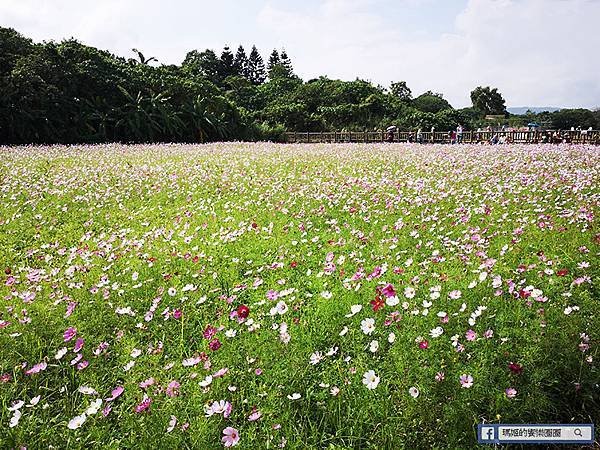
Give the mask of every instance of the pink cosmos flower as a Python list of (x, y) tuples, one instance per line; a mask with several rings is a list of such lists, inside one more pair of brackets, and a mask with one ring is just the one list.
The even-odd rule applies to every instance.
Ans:
[(109, 404), (108, 404), (103, 408), (102, 413), (103, 417), (107, 417), (110, 413), (112, 409), (112, 406)]
[(47, 363), (45, 362), (41, 362), (37, 364), (36, 364), (26, 371), (25, 372), (26, 375), (30, 375), (40, 373), (38, 372), (44, 371), (47, 367)]
[(74, 353), (78, 353), (83, 347), (84, 345), (84, 341), (81, 337), (77, 338), (73, 351)]
[(429, 345), (427, 340), (423, 340), (419, 342), (419, 348), (422, 349), (427, 349)]
[(64, 316), (66, 318), (68, 318), (73, 312), (78, 304), (79, 303), (75, 302), (72, 301), (68, 303), (66, 312)]
[(218, 329), (210, 325), (208, 325), (204, 331), (203, 333), (203, 337), (208, 340), (212, 339), (216, 334)]
[(505, 394), (507, 398), (512, 398), (516, 397), (517, 393), (517, 390), (511, 387), (512, 388), (508, 388), (505, 390)]
[(64, 342), (67, 342), (74, 338), (77, 333), (77, 331), (75, 328), (71, 327), (70, 327), (63, 333)]
[(274, 301), (275, 300), (279, 297), (279, 293), (278, 292), (273, 290), (269, 290), (266, 295), (268, 300)]
[(108, 402), (113, 401), (121, 395), (124, 391), (124, 387), (122, 386), (118, 386), (114, 388), (111, 393), (111, 397), (104, 399)]
[(144, 395), (144, 399), (136, 406), (134, 410), (136, 413), (140, 413), (148, 410), (150, 407), (152, 400), (152, 399)]
[(180, 383), (174, 380), (169, 383), (166, 389), (166, 395), (170, 397), (174, 397), (178, 395), (179, 395), (179, 393)]
[(179, 309), (175, 309), (173, 312), (173, 317), (178, 320), (179, 319), (182, 317), (182, 311)]
[(442, 382), (445, 378), (445, 376), (444, 372), (437, 372), (435, 376), (435, 380), (438, 382)]
[(473, 377), (469, 374), (462, 374), (460, 377), (460, 381), (461, 387), (465, 388), (469, 388), (472, 387), (473, 383)]
[(226, 427), (223, 431), (223, 435), (222, 441), (225, 447), (231, 447), (236, 445), (239, 441), (239, 437), (238, 430), (232, 427)]
[(229, 369), (227, 368), (224, 368), (220, 369), (212, 375), (214, 379), (215, 378), (218, 378), (223, 376), (227, 373)]
[(469, 329), (465, 334), (467, 341), (473, 341), (476, 339), (477, 335), (477, 333), (471, 329)]
[(155, 382), (154, 378), (152, 377), (149, 378), (139, 383), (139, 387), (143, 389), (145, 389), (150, 386), (152, 386)]
[(251, 413), (248, 418), (248, 421), (252, 421), (250, 422), (257, 421), (262, 415), (261, 413), (254, 405)]

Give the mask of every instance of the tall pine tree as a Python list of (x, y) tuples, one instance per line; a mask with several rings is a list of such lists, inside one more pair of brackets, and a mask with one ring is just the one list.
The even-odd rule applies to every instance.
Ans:
[(249, 80), (248, 62), (248, 58), (245, 51), (244, 47), (240, 44), (234, 58), (234, 69), (239, 76), (242, 76)]
[(271, 54), (268, 61), (267, 68), (268, 72), (271, 73), (272, 69), (281, 63), (278, 51), (274, 49)]
[(256, 47), (257, 46), (253, 46), (251, 52), (249, 56), (248, 66), (249, 70), (249, 80), (256, 85), (261, 84), (265, 81), (266, 77), (266, 73), (265, 69), (264, 62)]
[(225, 46), (221, 54), (220, 61), (220, 78), (223, 80), (227, 78), (228, 76), (235, 75), (234, 62), (234, 57), (228, 46)]
[(284, 69), (284, 73), (289, 77), (293, 76), (293, 69), (291, 61), (288, 56), (284, 48), (282, 51), (280, 57), (280, 64), (283, 68)]

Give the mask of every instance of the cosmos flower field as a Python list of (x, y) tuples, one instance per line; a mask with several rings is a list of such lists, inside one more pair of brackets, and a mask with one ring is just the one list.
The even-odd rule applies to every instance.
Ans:
[(600, 149), (586, 146), (423, 146), (407, 144), (329, 144), (297, 145), (223, 143), (202, 145), (104, 146), (0, 148), (0, 441), (3, 448), (262, 448), (473, 448), (477, 423), (600, 423), (599, 353), (600, 313), (599, 253)]

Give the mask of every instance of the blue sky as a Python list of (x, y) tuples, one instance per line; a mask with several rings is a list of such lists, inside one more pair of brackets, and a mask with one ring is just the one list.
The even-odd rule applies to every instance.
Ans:
[(218, 51), (228, 43), (234, 50), (240, 42), (248, 49), (255, 43), (266, 58), (272, 49), (285, 47), (293, 62), (296, 72), (305, 79), (321, 75), (344, 79), (364, 78), (388, 87), (391, 81), (405, 80), (416, 95), (428, 89), (442, 93), (456, 107), (468, 106), (469, 92), (478, 85), (498, 86), (510, 106), (600, 107), (600, 61), (595, 55), (600, 47), (600, 34), (597, 29), (600, 18), (600, 0), (315, 0), (295, 1), (223, 0), (219, 1), (189, 0), (1, 0), (0, 5), (0, 25), (13, 27), (37, 41), (72, 37), (123, 56), (132, 56), (131, 48), (135, 47), (165, 63), (180, 63), (188, 50), (212, 48)]

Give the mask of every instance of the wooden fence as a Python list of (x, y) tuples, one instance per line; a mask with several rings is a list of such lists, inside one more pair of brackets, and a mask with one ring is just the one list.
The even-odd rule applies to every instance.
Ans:
[[(419, 142), (417, 132), (409, 131), (396, 131), (391, 134), (385, 131), (344, 132), (285, 132), (285, 138), (287, 143), (352, 143), (401, 142)], [(514, 143), (530, 143), (534, 144), (556, 142), (553, 129), (545, 131), (464, 131), (462, 137), (462, 143), (490, 142), (496, 134), (501, 142)], [(600, 130), (586, 131), (560, 131), (560, 142), (600, 145)], [(420, 142), (425, 143), (452, 143), (448, 132), (422, 132)]]

